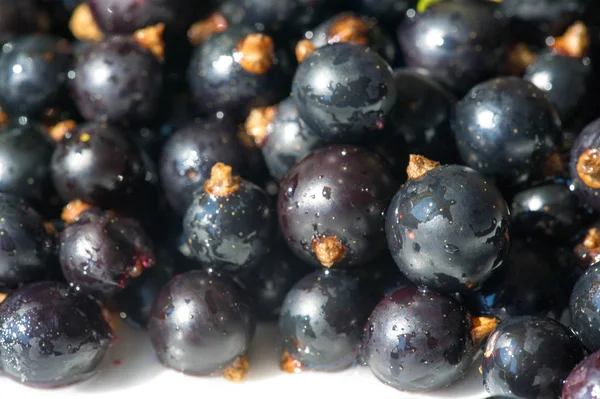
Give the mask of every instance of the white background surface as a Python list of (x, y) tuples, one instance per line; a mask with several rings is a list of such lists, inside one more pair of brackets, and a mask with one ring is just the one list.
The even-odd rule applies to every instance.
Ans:
[(464, 379), (445, 391), (426, 395), (406, 394), (384, 385), (375, 378), (367, 367), (356, 367), (343, 372), (333, 373), (306, 372), (292, 375), (281, 372), (278, 367), (279, 356), (277, 330), (275, 325), (259, 325), (250, 354), (250, 372), (243, 383), (232, 383), (221, 378), (186, 376), (163, 367), (156, 358), (148, 337), (147, 333), (134, 330), (122, 322), (117, 329), (118, 340), (110, 350), (102, 368), (94, 378), (67, 388), (44, 390), (25, 387), (0, 375), (0, 395), (16, 399), (30, 398), (49, 399), (59, 398), (63, 399), (80, 398), (125, 399), (159, 398), (164, 399), (226, 399), (230, 398), (291, 399), (386, 399), (441, 398), (474, 399), (485, 398), (481, 376), (477, 370), (477, 361), (471, 373)]

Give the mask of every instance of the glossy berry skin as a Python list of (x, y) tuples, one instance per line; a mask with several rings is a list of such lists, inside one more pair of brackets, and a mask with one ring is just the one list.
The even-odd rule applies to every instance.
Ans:
[(391, 68), (386, 61), (368, 47), (352, 43), (337, 43), (323, 46), (312, 52), (298, 67), (292, 85), (292, 97), (296, 102), (300, 116), (314, 132), (328, 142), (339, 142), (346, 143), (371, 141), (383, 133), (384, 128), (388, 125), (388, 118), (393, 108), (397, 95)]
[(547, 92), (550, 100), (555, 104), (559, 112), (560, 117), (563, 122), (567, 122), (581, 106), (585, 100), (590, 82), (592, 67), (590, 59), (586, 58), (580, 60), (576, 58), (550, 53), (545, 53), (527, 67), (525, 74), (523, 78), (528, 81), (533, 83), (539, 88)]
[[(578, 164), (581, 156), (586, 152), (595, 153), (600, 150), (600, 119), (596, 119), (585, 127), (573, 144), (570, 155), (569, 170), (571, 179), (576, 193), (580, 199), (595, 209), (600, 211), (600, 188), (595, 188), (598, 184), (588, 185), (582, 178)], [(592, 168), (591, 178), (595, 181), (595, 167)]]
[(152, 304), (164, 286), (168, 283), (175, 273), (187, 271), (192, 262), (188, 261), (174, 251), (169, 250), (165, 248), (160, 248), (156, 250), (156, 265), (146, 270), (138, 277), (130, 280), (125, 288), (119, 292), (114, 297), (116, 306), (120, 315), (129, 325), (139, 329), (146, 329), (148, 324)]
[(2, 0), (0, 3), (0, 43), (4, 43), (9, 40), (17, 36), (33, 32), (36, 28), (37, 23), (36, 18), (38, 7), (35, 0), (26, 0), (15, 2), (11, 0)]
[(595, 351), (600, 350), (600, 307), (597, 299), (600, 295), (600, 265), (596, 264), (589, 267), (583, 275), (579, 279), (574, 286), (571, 295), (569, 309), (571, 317), (571, 328), (586, 347), (591, 351)]
[(41, 127), (31, 123), (24, 125), (12, 124), (0, 131), (0, 164), (5, 166), (0, 169), (0, 192), (24, 198), (36, 204), (41, 204), (49, 199), (52, 188), (52, 183), (50, 169), (50, 163), (54, 148), (53, 144), (42, 131)]
[(121, 205), (131, 197), (137, 187), (143, 182), (144, 172), (142, 157), (137, 147), (128, 138), (125, 132), (115, 127), (110, 127), (104, 124), (92, 123), (86, 123), (79, 126), (69, 133), (57, 144), (52, 159), (52, 176), (55, 187), (64, 202), (68, 202), (77, 199), (89, 204), (101, 207), (105, 209)]
[(60, 237), (59, 258), (63, 273), (70, 285), (79, 291), (103, 297), (110, 297), (125, 288), (131, 279), (138, 277), (144, 269), (152, 266), (156, 263), (152, 243), (137, 221), (132, 219), (112, 216), (97, 209), (92, 209), (83, 212), (76, 221), (66, 226)]
[(195, 270), (176, 276), (165, 286), (156, 299), (151, 310), (148, 328), (151, 340), (159, 360), (166, 366), (190, 375), (205, 375), (221, 372), (232, 365), (237, 358), (247, 352), (255, 330), (255, 318), (249, 298), (232, 279), (219, 273), (202, 270)]
[(51, 235), (46, 231), (42, 217), (28, 204), (23, 200), (7, 194), (0, 193), (0, 287), (14, 288), (22, 284), (46, 279), (53, 274), (52, 266), (53, 240)]
[(130, 34), (137, 30), (163, 22), (171, 29), (183, 32), (193, 22), (200, 9), (207, 7), (210, 2), (197, 2), (186, 0), (84, 0), (89, 6), (95, 21), (104, 33), (115, 34)]
[(72, 63), (72, 51), (70, 43), (65, 39), (49, 35), (26, 35), (5, 44), (4, 49), (0, 56), (0, 105), (5, 113), (13, 117), (23, 116), (27, 117), (40, 118), (46, 109), (59, 105), (67, 99), (66, 81), (68, 73)]
[(490, 2), (464, 1), (449, 1), (430, 5), (423, 13), (415, 13), (412, 18), (408, 18), (398, 27), (397, 36), (408, 66), (425, 68), (433, 74), (434, 78), (458, 93), (464, 93), (476, 84), (494, 75), (502, 59), (507, 39), (507, 21), (502, 14), (498, 12), (498, 5)]
[(516, 194), (512, 200), (511, 211), (515, 235), (541, 237), (556, 241), (569, 240), (582, 226), (585, 212), (578, 198), (566, 184), (554, 183), (530, 188)]
[(223, 0), (218, 11), (224, 15), (230, 26), (236, 26), (241, 25), (252, 26), (259, 30), (263, 30), (267, 32), (292, 32), (297, 31), (301, 28), (319, 22), (320, 18), (327, 14), (328, 8), (330, 2), (326, 0), (292, 0), (288, 1), (268, 0)]
[(397, 100), (391, 115), (393, 133), (403, 139), (408, 149), (414, 154), (418, 154), (442, 163), (453, 163), (457, 161), (458, 155), (454, 134), (451, 129), (450, 120), (457, 100), (454, 95), (435, 81), (430, 73), (422, 69), (406, 68), (394, 69), (394, 77), (397, 89)]
[(600, 352), (595, 352), (578, 364), (569, 375), (565, 381), (562, 391), (561, 399), (580, 399), (593, 398), (600, 389)]
[(585, 356), (585, 351), (574, 335), (564, 326), (556, 321), (550, 319), (527, 316), (511, 318), (501, 323), (488, 339), (485, 349), (482, 364), (482, 368), (485, 388), (489, 394), (513, 398), (557, 398), (560, 394), (563, 382), (570, 372)]
[(192, 56), (187, 74), (189, 87), (197, 109), (202, 114), (211, 115), (222, 112), (237, 120), (242, 121), (253, 108), (261, 107), (274, 104), (283, 99), (289, 92), (290, 69), (287, 54), (276, 49), (271, 67), (265, 73), (251, 73), (244, 69), (236, 57), (238, 43), (248, 35), (257, 31), (245, 26), (233, 26), (225, 31), (213, 35), (205, 42), (196, 48)]
[(129, 126), (137, 126), (153, 122), (157, 112), (160, 98), (163, 78), (161, 63), (155, 55), (142, 47), (131, 36), (112, 36), (90, 46), (78, 60), (75, 70), (75, 77), (73, 81), (73, 94), (76, 105), (79, 111), (86, 120)]
[(399, 390), (423, 392), (445, 388), (464, 376), (470, 368), (476, 351), (471, 336), (471, 323), (467, 310), (451, 298), (435, 292), (411, 286), (397, 290), (383, 298), (372, 312), (365, 326), (362, 349), (364, 358), (374, 375), (383, 382)]
[(472, 169), (456, 165), (438, 166), (417, 180), (408, 180), (400, 189), (392, 200), (387, 212), (386, 227), (388, 247), (400, 269), (413, 283), (444, 292), (465, 291), (479, 288), (504, 261), (508, 253), (510, 240), (508, 207), (501, 194), (491, 181)]
[(304, 263), (294, 256), (284, 244), (265, 256), (257, 266), (237, 276), (253, 300), (254, 304), (253, 307), (259, 320), (268, 321), (276, 320), (279, 316), (282, 305), (287, 294), (294, 285), (302, 278), (313, 270), (310, 266)]
[(357, 266), (364, 264), (377, 257), (385, 248), (385, 235), (384, 231), (385, 211), (396, 185), (387, 166), (377, 154), (362, 148), (348, 145), (334, 145), (313, 152), (305, 157), (289, 171), (280, 183), (277, 209), (281, 232), (288, 245), (299, 258), (308, 263), (318, 266), (322, 264), (312, 248), (317, 240), (324, 237), (336, 237), (345, 248), (345, 255), (332, 266), (341, 268)]
[(306, 124), (299, 115), (297, 106), (293, 98), (288, 98), (277, 105), (276, 113), (267, 128), (267, 134), (264, 141), (260, 144), (260, 148), (271, 176), (279, 180), (301, 159), (312, 151), (325, 146), (325, 142), (318, 136)]
[(453, 124), (459, 150), (463, 161), (469, 166), (488, 176), (495, 177), (499, 183), (508, 185), (525, 182), (533, 176), (541, 173), (550, 155), (555, 152), (560, 141), (560, 122), (554, 107), (548, 98), (548, 94), (530, 83), (515, 77), (500, 77), (477, 85), (457, 104)]
[(0, 306), (0, 363), (4, 374), (25, 385), (43, 388), (52, 388), (72, 384), (89, 378), (95, 374), (112, 340), (112, 331), (103, 317), (101, 309), (97, 302), (79, 293), (71, 291), (67, 285), (51, 282), (40, 282), (25, 286), (11, 294)]
[(183, 232), (191, 247), (192, 252), (200, 263), (220, 271), (239, 272), (257, 265), (266, 254), (273, 248), (275, 237), (275, 214), (268, 196), (261, 188), (246, 180), (242, 180), (239, 188), (234, 192), (225, 196), (217, 196), (210, 194), (203, 189), (197, 191), (188, 209), (183, 222)]
[(462, 302), (477, 316), (492, 316), (504, 321), (512, 317), (529, 315), (536, 316), (548, 316), (558, 320), (562, 313), (568, 306), (568, 300), (573, 282), (568, 276), (566, 272), (557, 261), (554, 251), (549, 250), (547, 242), (517, 239), (512, 242), (510, 252), (502, 269), (493, 275), (485, 282), (480, 290), (462, 293), (461, 298)]
[(193, 200), (195, 190), (202, 189), (204, 181), (210, 178), (210, 171), (216, 162), (222, 162), (232, 167), (235, 173), (245, 173), (247, 166), (246, 160), (247, 156), (237, 136), (237, 127), (233, 123), (212, 119), (199, 119), (188, 123), (176, 130), (169, 138), (163, 148), (159, 166), (161, 182), (165, 194), (170, 206), (179, 214), (184, 215), (187, 208)]
[(282, 306), (279, 327), (283, 342), (284, 356), (288, 355), (301, 365), (300, 369), (319, 371), (334, 371), (346, 368), (355, 362), (363, 326), (373, 305), (359, 279), (349, 276), (344, 271), (320, 270), (308, 275), (295, 284), (286, 296)]

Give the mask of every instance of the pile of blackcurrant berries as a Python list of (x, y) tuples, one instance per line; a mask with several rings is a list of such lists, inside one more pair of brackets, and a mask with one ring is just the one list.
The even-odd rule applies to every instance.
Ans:
[(600, 396), (600, 8), (595, 0), (115, 0), (0, 0), (0, 372), (20, 383), (43, 388), (66, 386), (95, 376), (122, 327), (146, 330), (160, 364), (186, 374), (241, 381), (252, 368), (248, 356), (258, 323), (278, 322), (280, 341), (275, 344), (282, 372), (334, 371), (367, 366), (380, 381), (402, 392), (441, 391), (479, 367), (482, 385), (491, 397), (586, 399)]

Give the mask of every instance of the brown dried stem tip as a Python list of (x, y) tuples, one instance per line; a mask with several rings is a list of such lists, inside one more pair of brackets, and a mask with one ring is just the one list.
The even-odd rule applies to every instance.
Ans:
[(273, 106), (256, 108), (251, 111), (245, 123), (245, 130), (247, 135), (252, 138), (255, 144), (260, 147), (264, 142), (267, 135), (267, 127), (271, 122), (276, 112), (276, 107)]
[(0, 303), (4, 302), (4, 301), (8, 296), (8, 294), (6, 293), (0, 293)]
[(207, 18), (196, 22), (190, 27), (187, 33), (188, 38), (191, 45), (196, 46), (200, 45), (210, 38), (213, 34), (221, 32), (228, 28), (227, 20), (220, 14), (215, 12)]
[(223, 374), (225, 379), (229, 381), (235, 382), (239, 382), (243, 381), (248, 372), (249, 368), (249, 363), (248, 359), (246, 355), (242, 355), (236, 359), (232, 366), (224, 370)]
[(538, 56), (530, 50), (529, 46), (523, 43), (518, 43), (510, 49), (507, 54), (507, 65), (506, 65), (508, 72), (512, 75), (518, 76), (522, 76), (527, 68), (530, 64), (537, 60)]
[(329, 268), (344, 258), (346, 254), (346, 247), (341, 243), (337, 237), (333, 236), (325, 236), (323, 237), (313, 239), (312, 244), (312, 250), (315, 255), (322, 265)]
[(493, 317), (474, 317), (472, 321), (473, 327), (471, 331), (471, 337), (474, 344), (476, 348), (480, 347), (484, 340), (488, 338), (498, 326), (498, 320)]
[(579, 156), (576, 167), (577, 173), (580, 179), (589, 187), (595, 189), (600, 189), (600, 150), (596, 149), (588, 149)]
[(593, 228), (588, 230), (588, 232), (582, 243), (577, 245), (574, 250), (576, 256), (582, 265), (588, 267), (600, 261), (600, 232), (597, 228)]
[(298, 63), (302, 63), (316, 48), (316, 47), (311, 40), (303, 39), (305, 40), (300, 40), (297, 44), (295, 48), (295, 53)]
[(559, 54), (575, 58), (581, 58), (586, 55), (590, 45), (590, 39), (588, 30), (585, 24), (581, 21), (577, 21), (570, 26), (562, 36), (554, 38), (554, 42), (550, 46), (552, 50)]
[(239, 189), (240, 183), (240, 176), (232, 176), (232, 168), (224, 163), (218, 162), (211, 168), (211, 176), (209, 180), (205, 181), (204, 186), (205, 192), (211, 195), (219, 197), (222, 196), (226, 196), (233, 193)]
[(238, 44), (236, 50), (241, 56), (239, 63), (243, 69), (250, 73), (257, 74), (262, 74), (266, 72), (272, 67), (274, 60), (274, 42), (269, 36), (258, 33), (252, 33), (244, 37)]
[(546, 177), (559, 176), (565, 169), (565, 164), (559, 152), (553, 152), (547, 159), (543, 166), (542, 171), (543, 176)]
[(89, 7), (86, 3), (81, 3), (74, 11), (69, 22), (69, 28), (75, 38), (82, 41), (86, 40), (95, 41), (103, 40), (104, 35), (96, 23)]
[(81, 213), (86, 210), (92, 208), (92, 206), (83, 202), (80, 200), (73, 200), (66, 205), (63, 209), (61, 215), (62, 220), (66, 223), (72, 223), (76, 221)]
[(420, 178), (426, 174), (427, 172), (437, 168), (440, 165), (439, 162), (433, 161), (419, 155), (410, 154), (409, 158), (409, 162), (406, 172), (407, 170), (408, 180), (415, 180)]
[(368, 46), (369, 40), (369, 27), (362, 18), (352, 15), (347, 15), (336, 19), (331, 25), (328, 31), (328, 41), (330, 44), (340, 42), (350, 42)]
[(164, 58), (165, 52), (165, 46), (163, 38), (163, 35), (165, 27), (165, 23), (161, 23), (141, 29), (134, 32), (133, 37), (136, 42), (141, 46), (151, 51), (155, 56), (161, 60), (165, 59)]
[(76, 122), (72, 120), (66, 120), (60, 122), (49, 128), (49, 136), (56, 142), (60, 142), (66, 134), (76, 128)]
[(1, 127), (7, 124), (9, 120), (9, 119), (8, 115), (4, 112), (2, 108), (0, 106), (0, 127)]
[(286, 351), (284, 351), (280, 360), (280, 369), (285, 372), (292, 374), (302, 372), (303, 366), (301, 362), (295, 359)]

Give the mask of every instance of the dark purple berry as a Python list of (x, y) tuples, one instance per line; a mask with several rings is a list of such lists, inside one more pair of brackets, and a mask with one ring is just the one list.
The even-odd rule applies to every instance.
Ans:
[(0, 306), (0, 363), (4, 374), (25, 385), (44, 388), (52, 388), (72, 384), (89, 378), (95, 374), (110, 345), (113, 335), (110, 327), (104, 318), (101, 307), (94, 300), (70, 290), (66, 285), (50, 282), (41, 282), (28, 285), (12, 293)]
[(576, 366), (566, 379), (562, 391), (561, 399), (583, 399), (594, 398), (600, 390), (600, 352), (596, 352), (590, 355)]
[(362, 348), (364, 359), (376, 377), (385, 383), (399, 390), (423, 392), (445, 388), (463, 377), (471, 367), (476, 350), (471, 334), (472, 324), (468, 312), (453, 299), (426, 289), (420, 289), (413, 286), (400, 289), (386, 296), (377, 306), (366, 323)]
[(175, 131), (163, 148), (159, 167), (162, 186), (170, 206), (179, 214), (183, 215), (193, 199), (195, 190), (202, 189), (204, 181), (210, 179), (210, 172), (215, 163), (222, 162), (231, 166), (235, 173), (245, 173), (247, 168), (246, 155), (242, 146), (237, 137), (237, 128), (235, 124), (224, 121), (200, 119), (187, 124)]
[(570, 330), (558, 322), (551, 319), (524, 316), (510, 319), (501, 323), (488, 339), (484, 352), (482, 368), (485, 388), (489, 394), (503, 397), (520, 398), (555, 398), (559, 397), (564, 380), (570, 372), (585, 356), (585, 350)]
[(107, 208), (123, 205), (144, 181), (144, 170), (142, 158), (139, 150), (124, 132), (114, 127), (110, 127), (104, 124), (90, 123), (81, 125), (66, 134), (64, 138), (57, 145), (52, 160), (52, 175), (55, 187), (64, 202), (79, 199), (91, 205)]
[(493, 183), (474, 170), (467, 167), (456, 165), (442, 165), (419, 156), (412, 155), (409, 167), (409, 179), (395, 195), (387, 212), (386, 230), (388, 246), (400, 270), (414, 283), (446, 292), (465, 291), (479, 288), (505, 260), (509, 249), (509, 212), (508, 207), (500, 192)]
[(257, 265), (275, 244), (275, 216), (268, 195), (259, 187), (250, 182), (232, 174), (232, 168), (220, 162), (214, 165), (211, 172), (211, 178), (204, 183), (204, 187), (197, 191), (187, 211), (183, 224), (184, 235), (198, 261), (211, 268), (233, 272), (239, 272)]
[(5, 113), (12, 117), (18, 117), (41, 118), (50, 107), (64, 106), (67, 99), (67, 76), (72, 63), (72, 49), (70, 43), (65, 39), (49, 35), (29, 35), (20, 37), (5, 44), (0, 55), (0, 105)]
[(597, 210), (600, 210), (600, 119), (597, 119), (585, 127), (574, 143), (570, 155), (570, 176), (577, 195), (586, 203)]
[(136, 220), (113, 216), (96, 209), (91, 209), (85, 211), (78, 216), (77, 220), (66, 226), (60, 237), (59, 257), (64, 276), (71, 286), (80, 291), (96, 295), (100, 297), (110, 297), (122, 290), (128, 285), (131, 279), (138, 277), (143, 273), (144, 269), (152, 266), (156, 263), (151, 241)]
[(47, 226), (39, 214), (24, 201), (16, 197), (6, 194), (0, 194), (0, 287), (7, 287), (12, 288), (22, 284), (46, 279), (56, 274), (54, 271), (53, 250), (54, 241), (52, 236), (47, 230)]
[(165, 286), (156, 299), (152, 307), (148, 326), (151, 340), (159, 360), (166, 366), (190, 375), (212, 375), (223, 372), (227, 379), (240, 380), (247, 373), (248, 365), (246, 355), (255, 330), (255, 318), (250, 301), (238, 285), (229, 277), (204, 270), (196, 270), (175, 277)]
[(363, 325), (373, 305), (365, 289), (357, 278), (347, 275), (344, 271), (328, 270), (319, 270), (308, 275), (295, 284), (286, 296), (282, 306), (279, 321), (279, 327), (283, 344), (281, 367), (286, 372), (297, 372), (301, 370), (334, 371), (346, 368), (355, 363)]
[(326, 141), (343, 143), (372, 141), (384, 134), (384, 130), (388, 125), (388, 118), (393, 109), (397, 94), (391, 68), (376, 52), (367, 47), (353, 43), (337, 43), (324, 46), (313, 51), (298, 67), (292, 85), (292, 97), (296, 102), (300, 116), (315, 133)]
[(581, 341), (589, 350), (594, 351), (600, 350), (600, 303), (597, 301), (600, 296), (600, 264), (596, 264), (589, 267), (576, 283), (573, 288), (571, 295), (569, 307), (571, 324), (570, 326)]
[(558, 115), (546, 92), (519, 78), (513, 77), (499, 77), (476, 86), (457, 104), (453, 124), (459, 150), (463, 161), (469, 166), (488, 176), (496, 178), (501, 185), (512, 185), (522, 183), (543, 173), (561, 141), (560, 122)]
[(158, 58), (151, 52), (140, 46), (131, 36), (112, 36), (90, 46), (78, 60), (75, 70), (75, 77), (73, 83), (74, 100), (81, 114), (87, 120), (128, 126), (132, 125), (136, 126), (153, 122), (157, 114), (161, 92), (163, 76), (161, 64)]
[(387, 166), (378, 155), (360, 147), (335, 145), (312, 152), (295, 165), (281, 181), (278, 202), (279, 224), (284, 238), (294, 253), (306, 262), (317, 266), (336, 267), (349, 267), (364, 264), (375, 258), (385, 250), (385, 211), (393, 194), (396, 184)]

